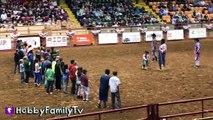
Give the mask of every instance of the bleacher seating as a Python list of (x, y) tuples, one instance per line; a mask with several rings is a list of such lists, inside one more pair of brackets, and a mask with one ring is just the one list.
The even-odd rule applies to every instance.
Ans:
[(86, 1), (80, 0), (81, 1), (73, 0), (67, 0), (67, 3), (72, 10), (75, 14), (76, 17), (82, 26), (89, 27), (100, 27), (104, 26), (104, 27), (121, 25), (124, 26), (140, 26), (143, 24), (148, 24), (157, 23), (159, 22), (152, 14), (148, 12), (142, 7), (143, 8), (134, 7), (133, 2), (130, 0), (120, 0), (115, 3), (116, 2), (111, 2), (106, 0), (101, 2), (97, 2), (96, 0), (90, 0)]
[[(186, 2), (177, 0), (178, 1), (167, 1), (161, 2), (153, 0), (147, 4), (159, 15), (160, 15), (163, 20), (169, 23), (171, 23), (169, 22), (175, 23), (175, 20), (180, 19), (181, 19), (180, 22), (183, 23), (197, 23), (202, 22), (213, 21), (213, 14), (211, 10), (208, 8), (212, 7), (212, 4), (210, 0), (203, 0), (196, 2), (193, 3), (193, 1), (188, 0), (184, 1)], [(201, 4), (201, 1), (205, 3)], [(164, 13), (165, 11), (165, 15)]]

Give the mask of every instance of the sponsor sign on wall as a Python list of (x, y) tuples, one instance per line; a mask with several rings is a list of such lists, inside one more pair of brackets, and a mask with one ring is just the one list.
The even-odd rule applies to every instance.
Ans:
[(27, 44), (33, 46), (31, 47), (36, 48), (40, 47), (40, 37), (20, 37), (17, 39), (23, 41), (21, 42), (26, 42)]
[(46, 46), (49, 47), (56, 47), (67, 46), (67, 37), (65, 36), (48, 36), (46, 39)]
[(130, 43), (137, 42), (141, 42), (141, 37), (140, 32), (125, 32), (127, 33), (123, 33), (122, 38), (122, 42), (125, 43)]
[(148, 31), (146, 32), (145, 41), (152, 41), (152, 35), (153, 33), (156, 34), (156, 38), (158, 42), (159, 41), (163, 38), (163, 32), (161, 31)]
[(0, 39), (0, 50), (7, 50), (11, 49), (11, 39)]
[(180, 40), (184, 39), (184, 34), (183, 30), (168, 30), (167, 33), (167, 39), (170, 40)]
[(100, 33), (98, 36), (98, 40), (99, 38), (98, 43), (101, 44), (113, 44), (118, 43), (118, 37), (117, 33)]
[(189, 38), (203, 38), (207, 37), (206, 28), (193, 28), (189, 29)]
[(92, 34), (83, 34), (81, 35), (74, 35), (73, 38), (73, 44), (76, 45), (91, 45), (93, 42), (93, 38)]

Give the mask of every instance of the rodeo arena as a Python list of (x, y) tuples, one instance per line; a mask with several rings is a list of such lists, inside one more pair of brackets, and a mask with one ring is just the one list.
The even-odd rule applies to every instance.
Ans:
[(110, 120), (213, 120), (213, 4), (213, 0), (0, 0), (0, 105), (0, 120)]

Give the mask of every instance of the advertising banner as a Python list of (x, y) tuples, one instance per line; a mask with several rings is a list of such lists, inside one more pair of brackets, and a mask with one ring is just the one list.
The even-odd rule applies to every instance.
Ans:
[(20, 37), (17, 39), (23, 41), (21, 42), (26, 42), (27, 44), (33, 46), (31, 47), (36, 48), (40, 47), (40, 37)]
[(49, 47), (56, 47), (67, 46), (67, 36), (48, 36), (46, 39), (46, 46)]
[(124, 43), (128, 43), (141, 42), (141, 37), (140, 32), (125, 32), (124, 34), (123, 32), (122, 41)]
[(73, 38), (73, 44), (76, 45), (91, 45), (93, 42), (93, 38), (92, 34), (82, 34), (80, 35), (74, 35)]
[(118, 37), (117, 33), (100, 33), (98, 36), (99, 40), (98, 41), (99, 44), (113, 44), (118, 43)]
[(167, 33), (167, 39), (170, 40), (180, 40), (184, 39), (184, 34), (183, 30), (168, 30)]
[(190, 29), (189, 30), (189, 38), (203, 38), (207, 37), (207, 35), (206, 28), (192, 28)]
[(152, 41), (152, 35), (153, 33), (156, 34), (156, 38), (158, 42), (159, 41), (163, 38), (163, 32), (161, 31), (148, 31), (146, 32), (145, 41)]
[(11, 46), (11, 39), (0, 39), (0, 50), (7, 50), (12, 49)]

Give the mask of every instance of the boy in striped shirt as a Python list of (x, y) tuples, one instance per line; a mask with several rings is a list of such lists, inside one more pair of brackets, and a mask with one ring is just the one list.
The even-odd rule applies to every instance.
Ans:
[(200, 39), (195, 39), (195, 45), (194, 49), (195, 59), (195, 67), (198, 68), (200, 67), (200, 50), (201, 46), (199, 40)]

